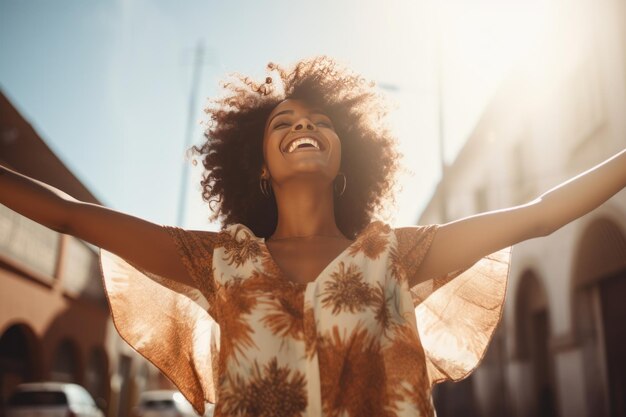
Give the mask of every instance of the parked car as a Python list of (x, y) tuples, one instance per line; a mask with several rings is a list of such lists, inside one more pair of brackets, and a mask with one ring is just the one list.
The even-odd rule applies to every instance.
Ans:
[[(199, 415), (194, 411), (192, 406), (179, 391), (173, 390), (156, 390), (154, 391), (146, 391), (140, 394), (138, 405), (134, 409), (135, 416), (140, 417), (196, 417)], [(205, 413), (203, 417), (212, 417), (214, 406), (210, 403), (205, 403)]]
[(51, 382), (39, 382), (35, 383), (26, 383), (18, 385), (7, 401), (6, 417), (31, 417), (35, 416), (48, 417), (104, 417), (103, 413), (96, 405), (93, 399), (86, 389), (79, 385), (71, 383)]

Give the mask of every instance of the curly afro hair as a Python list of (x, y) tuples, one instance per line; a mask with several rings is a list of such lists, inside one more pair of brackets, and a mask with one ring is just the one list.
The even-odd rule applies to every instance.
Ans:
[(270, 113), (279, 103), (288, 98), (303, 100), (308, 104), (319, 108), (329, 116), (341, 141), (342, 157), (340, 170), (347, 176), (347, 186), (343, 195), (335, 198), (335, 216), (338, 227), (345, 236), (353, 238), (366, 226), (388, 198), (393, 198), (394, 178), (399, 156), (395, 149), (395, 139), (382, 122), (388, 111), (373, 84), (350, 71), (341, 67), (330, 58), (322, 56), (299, 62), (289, 69), (270, 63), (267, 70), (279, 78), (268, 77), (259, 82), (238, 74), (233, 75), (232, 80), (222, 84), (226, 94), (211, 101), (205, 111), (209, 117), (204, 135), (206, 139), (202, 145), (192, 147), (193, 151), (201, 156), (205, 172), (201, 182), (203, 198), (213, 211), (211, 220), (221, 220), (224, 227), (236, 223), (243, 223), (258, 236), (267, 238), (274, 232), (277, 222), (277, 209), (273, 194), (267, 197), (262, 194), (259, 183), (263, 161), (263, 144), (265, 124)]

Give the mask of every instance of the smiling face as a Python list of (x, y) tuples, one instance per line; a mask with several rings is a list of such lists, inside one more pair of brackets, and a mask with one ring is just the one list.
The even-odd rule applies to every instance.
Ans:
[(341, 159), (341, 143), (335, 131), (331, 119), (318, 109), (311, 107), (303, 101), (294, 99), (286, 99), (277, 105), (271, 113), (266, 124), (263, 145), (264, 158), (265, 162), (263, 168), (265, 175), (269, 174), (274, 185), (279, 185), (290, 179), (308, 177), (332, 183), (339, 170)]

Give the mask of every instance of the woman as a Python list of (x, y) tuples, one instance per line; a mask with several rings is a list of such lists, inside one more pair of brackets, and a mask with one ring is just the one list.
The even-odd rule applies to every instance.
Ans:
[(371, 85), (324, 57), (301, 62), (290, 71), (269, 64), (279, 75), (279, 86), (269, 77), (261, 84), (244, 77), (225, 85), (226, 94), (206, 110), (210, 117), (204, 145), (194, 150), (202, 155), (206, 174), (202, 182), (204, 199), (210, 203), (226, 228), (220, 233), (191, 231), (159, 226), (106, 208), (77, 201), (55, 189), (5, 169), (0, 172), (0, 203), (59, 232), (71, 234), (101, 247), (103, 277), (115, 324), (124, 339), (161, 369), (201, 413), (206, 401), (217, 402), (215, 416), (426, 416), (434, 414), (430, 394), (433, 383), (464, 378), (478, 365), (500, 317), (506, 281), (509, 246), (527, 239), (544, 236), (597, 207), (626, 185), (626, 151), (522, 206), (486, 213), (446, 224), (393, 229), (371, 218), (391, 189), (397, 159), (390, 134), (378, 123), (385, 114)]

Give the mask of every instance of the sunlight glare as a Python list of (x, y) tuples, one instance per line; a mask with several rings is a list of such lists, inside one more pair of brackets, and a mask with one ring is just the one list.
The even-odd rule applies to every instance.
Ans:
[[(402, 208), (414, 206), (423, 199), (417, 197), (433, 190), (425, 190), (426, 184), (420, 181), (420, 171), (439, 167), (439, 100), (443, 100), (445, 160), (449, 164), (467, 139), (486, 105), (501, 82), (537, 42), (545, 31), (546, 4), (538, 0), (524, 1), (503, 1), (483, 0), (476, 2), (449, 1), (439, 2), (430, 1), (423, 3), (403, 2), (403, 8), (394, 3), (396, 9), (391, 18), (387, 10), (387, 30), (396, 32), (391, 38), (405, 39), (404, 49), (399, 52), (406, 71), (389, 72), (387, 80), (396, 88), (386, 90), (397, 106), (390, 118), (391, 127), (399, 139), (399, 150), (404, 154), (403, 165), (408, 169), (397, 178), (403, 193), (398, 194), (397, 207), (388, 209), (386, 214), (400, 223), (412, 223), (416, 220)], [(428, 55), (411, 54), (410, 45), (417, 44), (425, 39), (429, 42)], [(410, 23), (419, 14), (426, 14), (430, 17), (422, 25)], [(441, 76), (442, 93), (440, 98), (437, 85)], [(423, 137), (415, 138), (415, 131), (421, 132)], [(472, 114), (467, 108), (476, 109)]]

